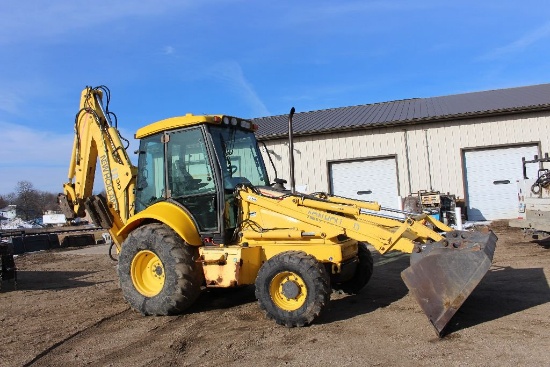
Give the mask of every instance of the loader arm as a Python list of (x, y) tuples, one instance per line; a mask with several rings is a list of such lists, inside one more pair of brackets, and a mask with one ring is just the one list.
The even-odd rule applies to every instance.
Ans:
[[(367, 202), (334, 196), (322, 193), (309, 195), (295, 194), (277, 194), (272, 191), (243, 186), (236, 191), (242, 204), (242, 222), (241, 241), (253, 246), (270, 242), (278, 247), (278, 241), (298, 241), (302, 243), (327, 245), (333, 251), (319, 261), (328, 262), (347, 260), (345, 254), (339, 256), (333, 252), (342, 236), (371, 244), (381, 254), (394, 250), (411, 254), (409, 267), (401, 273), (402, 279), (434, 327), (438, 335), (442, 336), (449, 321), (490, 268), (496, 244), (497, 238), (491, 231), (457, 231), (424, 214), (417, 215), (406, 213), (404, 218), (382, 214), (380, 205), (375, 202)], [(278, 227), (264, 227), (277, 220)]]
[[(297, 219), (302, 225), (294, 229), (300, 232), (311, 232), (312, 228), (317, 228), (318, 237), (322, 237), (328, 240), (333, 239), (341, 235), (360, 241), (367, 242), (382, 254), (395, 250), (411, 254), (419, 243), (436, 242), (444, 239), (443, 235), (425, 225), (430, 223), (433, 227), (445, 232), (453, 229), (423, 214), (401, 220), (376, 214), (380, 209), (380, 205), (375, 202), (367, 202), (323, 194), (309, 195), (291, 195), (275, 198), (249, 187), (239, 190), (241, 201), (253, 207), (253, 212), (256, 205), (275, 213)], [(258, 237), (253, 234), (253, 229), (243, 230), (244, 238)], [(250, 212), (245, 209), (245, 213)]]
[[(137, 168), (132, 165), (122, 142), (121, 136), (116, 127), (116, 115), (114, 127), (111, 119), (112, 113), (108, 111), (109, 91), (106, 87), (86, 87), (81, 93), (80, 108), (75, 118), (74, 130), (75, 134), (68, 174), (68, 182), (63, 185), (63, 194), (59, 194), (59, 203), (67, 219), (85, 216), (87, 210), (95, 224), (108, 230), (118, 247), (122, 240), (116, 235), (122, 227), (134, 213), (134, 193)], [(98, 161), (107, 198), (93, 195), (95, 174)], [(107, 101), (104, 108), (102, 99), (105, 92)]]

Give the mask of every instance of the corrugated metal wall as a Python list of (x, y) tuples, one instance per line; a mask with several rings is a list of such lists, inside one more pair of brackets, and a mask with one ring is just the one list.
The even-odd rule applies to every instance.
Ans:
[[(390, 156), (396, 156), (398, 171), (400, 196), (406, 196), (411, 192), (432, 189), (457, 195), (463, 198), (465, 194), (463, 177), (462, 150), (486, 147), (539, 143), (542, 153), (550, 151), (550, 112), (500, 116), (425, 124), (410, 126), (393, 127), (302, 137), (297, 137), (294, 142), (296, 175), (296, 185), (307, 185), (307, 192), (329, 191), (328, 161), (346, 160)], [(279, 178), (289, 179), (288, 156), (288, 140), (280, 139), (265, 142), (275, 163)], [(266, 154), (262, 149), (270, 177), (274, 179), (274, 174)], [(408, 165), (406, 150), (404, 146), (408, 146)], [(517, 168), (521, 173), (521, 160)]]

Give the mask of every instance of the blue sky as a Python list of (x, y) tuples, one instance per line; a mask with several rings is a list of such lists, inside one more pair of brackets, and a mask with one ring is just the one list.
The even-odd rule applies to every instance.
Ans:
[(418, 97), (427, 97), (545, 83), (550, 83), (550, 3), (542, 0), (508, 1), (393, 1), (310, 1), (170, 0), (140, 1), (23, 0), (3, 2), (0, 23), (0, 195), (13, 192), (19, 180), (28, 180), (39, 190), (59, 192), (66, 177), (73, 137), (73, 123), (82, 89), (86, 86), (108, 85), (112, 93), (110, 109), (117, 114), (120, 131), (129, 139), (138, 127), (161, 119), (186, 113), (203, 114), (224, 113), (248, 118), (287, 113), (293, 105), (298, 112)]

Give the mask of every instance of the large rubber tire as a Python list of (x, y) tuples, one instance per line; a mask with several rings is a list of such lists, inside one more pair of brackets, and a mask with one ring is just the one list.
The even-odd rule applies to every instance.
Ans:
[(196, 262), (198, 256), (198, 249), (188, 244), (170, 228), (163, 224), (149, 224), (132, 231), (122, 245), (118, 263), (118, 272), (120, 285), (125, 299), (134, 309), (145, 315), (171, 315), (180, 313), (193, 304), (200, 294), (203, 274), (200, 264)]
[(370, 251), (365, 243), (358, 242), (358, 260), (359, 260), (354, 276), (349, 280), (338, 284), (335, 288), (344, 292), (348, 294), (356, 294), (360, 292), (366, 285), (370, 280), (373, 273), (373, 259)]
[(331, 290), (329, 277), (324, 267), (312, 256), (300, 251), (288, 251), (277, 255), (265, 262), (259, 270), (255, 284), (255, 294), (261, 309), (265, 311), (267, 317), (282, 325), (289, 327), (304, 326), (309, 324), (320, 315), (329, 302)]

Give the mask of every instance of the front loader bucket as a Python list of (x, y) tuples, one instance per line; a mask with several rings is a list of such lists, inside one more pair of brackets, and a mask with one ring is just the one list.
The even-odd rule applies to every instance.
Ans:
[(444, 329), (453, 316), (472, 292), (490, 268), (497, 241), (496, 235), (488, 230), (484, 232), (455, 231), (447, 233), (445, 240), (420, 246), (419, 251), (411, 254), (410, 267), (404, 270), (401, 275), (406, 285), (436, 330), (439, 337), (443, 336)]

